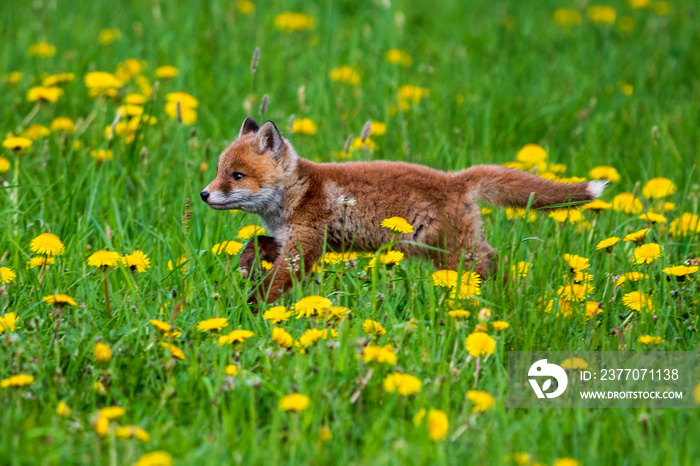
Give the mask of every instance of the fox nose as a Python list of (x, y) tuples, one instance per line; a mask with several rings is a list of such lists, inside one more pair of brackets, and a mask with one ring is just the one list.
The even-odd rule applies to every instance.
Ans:
[(200, 194), (201, 197), (204, 202), (207, 202), (208, 199), (210, 195), (211, 194), (207, 191), (201, 191)]

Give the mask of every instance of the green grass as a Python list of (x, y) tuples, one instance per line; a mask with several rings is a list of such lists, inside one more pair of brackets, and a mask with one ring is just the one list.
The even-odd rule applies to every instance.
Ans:
[[(486, 280), (469, 318), (455, 325), (444, 292), (432, 285), (430, 264), (412, 260), (365, 275), (366, 258), (298, 283), (281, 301), (288, 306), (305, 296), (319, 294), (353, 311), (339, 326), (336, 345), (320, 340), (305, 353), (280, 351), (269, 337), (273, 326), (245, 305), (248, 284), (238, 273), (237, 260), (211, 254), (211, 248), (259, 219), (245, 214), (212, 211), (197, 196), (214, 176), (218, 153), (234, 138), (245, 116), (275, 120), (303, 158), (331, 162), (351, 134), (358, 136), (366, 119), (387, 123), (387, 134), (375, 137), (376, 151), (355, 150), (351, 159), (405, 160), (451, 171), (477, 163), (508, 163), (525, 143), (542, 144), (551, 162), (567, 165), (566, 176), (584, 176), (596, 165), (614, 165), (622, 177), (603, 194), (608, 202), (619, 192), (637, 192), (651, 177), (666, 176), (678, 184), (668, 221), (699, 211), (697, 109), (700, 105), (698, 30), (690, 2), (672, 2), (668, 16), (615, 1), (617, 22), (596, 27), (581, 9), (582, 24), (567, 29), (553, 21), (554, 2), (392, 2), (388, 9), (375, 2), (259, 2), (250, 16), (239, 13), (235, 2), (96, 2), (58, 0), (39, 2), (10, 1), (0, 10), (2, 75), (18, 69), (24, 75), (17, 84), (0, 83), (0, 120), (3, 134), (21, 134), (34, 107), (24, 96), (44, 73), (75, 72), (58, 103), (42, 105), (29, 123), (48, 125), (59, 115), (86, 122), (76, 134), (54, 133), (38, 140), (21, 156), (2, 149), (12, 168), (0, 177), (0, 265), (14, 269), (18, 278), (0, 288), (0, 315), (16, 312), (19, 327), (0, 334), (0, 380), (21, 372), (37, 377), (29, 387), (0, 389), (0, 459), (7, 464), (95, 463), (130, 464), (147, 451), (167, 450), (179, 464), (276, 463), (454, 463), (499, 464), (513, 452), (526, 452), (545, 465), (567, 456), (586, 464), (691, 464), (698, 461), (700, 421), (695, 410), (629, 409), (514, 410), (506, 408), (508, 350), (618, 350), (622, 340), (613, 332), (631, 313), (620, 301), (632, 286), (613, 287), (614, 275), (637, 269), (651, 275), (637, 287), (651, 292), (656, 314), (634, 314), (622, 331), (626, 350), (649, 350), (636, 341), (643, 333), (663, 337), (662, 351), (693, 351), (699, 349), (697, 278), (679, 286), (660, 271), (698, 254), (698, 235), (674, 236), (655, 225), (647, 238), (664, 246), (664, 257), (644, 267), (630, 264), (631, 243), (617, 244), (612, 258), (594, 249), (599, 240), (645, 228), (645, 221), (621, 212), (586, 213), (591, 229), (558, 224), (541, 212), (536, 223), (508, 220), (500, 208), (485, 219), (486, 237), (500, 252), (499, 276)], [(159, 119), (130, 144), (118, 137), (108, 142), (103, 131), (114, 119), (116, 102), (90, 98), (82, 77), (93, 70), (113, 72), (128, 57), (146, 61), (145, 75), (153, 84), (155, 67), (167, 64), (180, 68), (179, 76), (163, 82), (146, 112)], [(406, 398), (384, 392), (381, 379), (393, 369), (377, 366), (357, 402), (349, 401), (370, 368), (361, 359), (364, 319), (381, 321), (388, 333), (373, 341), (395, 346), (399, 368), (423, 381), (422, 392)], [(593, 319), (545, 313), (540, 299), (549, 300), (566, 281), (565, 252), (590, 257), (595, 290), (590, 299), (600, 302), (605, 311)], [(463, 343), (483, 306), (511, 327), (496, 337), (496, 353), (481, 362), (478, 382)], [(141, 274), (120, 267), (107, 273), (114, 317), (107, 317), (102, 273), (87, 265), (88, 255), (101, 248), (127, 253), (140, 248), (152, 259), (152, 268)], [(152, 436), (150, 443), (99, 437), (91, 424), (96, 409), (113, 405), (125, 406), (127, 414), (110, 425), (140, 425)], [(26, 267), (32, 238), (47, 231), (60, 235), (67, 251), (43, 272)], [(244, 327), (256, 335), (238, 347), (218, 346), (214, 337), (196, 331), (196, 323), (211, 317), (229, 317), (229, 330)], [(165, 93), (187, 91), (199, 100), (197, 122), (185, 127), (164, 114)], [(421, 407), (447, 412), (451, 428), (445, 442), (434, 442), (411, 419)], [(184, 333), (173, 341), (186, 354), (186, 362), (169, 359), (148, 319), (172, 320)], [(274, 29), (274, 16), (285, 11), (304, 11), (315, 18), (314, 29), (289, 33)], [(407, 111), (396, 110), (398, 89), (408, 83), (429, 89), (430, 95)], [(59, 326), (42, 296), (69, 293), (79, 304), (66, 310)], [(279, 399), (296, 391), (310, 396), (311, 408), (295, 415), (278, 410)], [(496, 407), (479, 415), (464, 395), (474, 387), (494, 395)], [(340, 65), (352, 65), (362, 76), (357, 87), (329, 80), (330, 70)], [(315, 135), (292, 134), (286, 128), (290, 115), (310, 118), (319, 126)], [(503, 284), (503, 271), (519, 260), (533, 263), (528, 278)], [(383, 56), (391, 48), (405, 49), (414, 59), (409, 68), (387, 63)], [(56, 45), (55, 57), (28, 57), (28, 46), (43, 40)], [(96, 363), (92, 349), (98, 336), (113, 349), (111, 362)], [(284, 327), (296, 338), (314, 325), (312, 319), (290, 319)], [(96, 38), (103, 28), (119, 28), (122, 38), (104, 47)], [(112, 149), (115, 158), (100, 165), (89, 156), (92, 149)], [(255, 77), (250, 72), (250, 56), (258, 45), (262, 53)], [(186, 230), (182, 224), (186, 199), (191, 199), (192, 217)], [(187, 266), (171, 272), (166, 263), (187, 256)], [(68, 419), (55, 414), (60, 400), (73, 409)], [(263, 94), (270, 96), (270, 108), (264, 116), (257, 110)], [(241, 371), (227, 380), (223, 368), (235, 362)], [(619, 27), (626, 15), (635, 21), (632, 32)], [(252, 93), (256, 96), (249, 116), (243, 104)], [(323, 425), (332, 431), (332, 441), (320, 440)], [(107, 387), (103, 395), (92, 388), (99, 379)], [(634, 86), (631, 96), (622, 92), (620, 82)], [(297, 95), (300, 85), (306, 89), (303, 106)]]

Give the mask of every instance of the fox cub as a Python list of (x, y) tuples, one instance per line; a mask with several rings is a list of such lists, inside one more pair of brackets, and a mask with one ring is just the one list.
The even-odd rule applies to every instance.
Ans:
[[(533, 193), (532, 209), (572, 202), (584, 202), (600, 197), (606, 182), (596, 181), (567, 184), (547, 180), (522, 171), (494, 165), (477, 165), (465, 170), (449, 173), (416, 164), (383, 161), (334, 163), (315, 163), (299, 157), (289, 141), (283, 138), (273, 122), (268, 121), (260, 127), (252, 118), (246, 118), (237, 138), (220, 156), (216, 178), (200, 193), (202, 200), (217, 210), (238, 209), (259, 215), (270, 236), (259, 236), (247, 244), (240, 256), (241, 272), (247, 277), (256, 256), (274, 264), (259, 294), (253, 300), (275, 301), (292, 285), (292, 272), (304, 276), (321, 256), (325, 239), (329, 250), (341, 251), (343, 244), (356, 252), (373, 252), (392, 239), (392, 232), (380, 225), (384, 219), (397, 216), (406, 219), (413, 227), (413, 232), (399, 235), (395, 248), (408, 256), (429, 258), (438, 268), (456, 270), (463, 255), (466, 268), (471, 268), (483, 276), (492, 271), (491, 261), (494, 251), (484, 238), (478, 198), (495, 205), (525, 208)], [(414, 243), (432, 246), (426, 249)]]

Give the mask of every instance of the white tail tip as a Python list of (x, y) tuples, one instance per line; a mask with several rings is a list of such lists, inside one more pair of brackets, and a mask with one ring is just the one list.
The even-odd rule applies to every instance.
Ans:
[(599, 198), (602, 194), (605, 188), (609, 181), (603, 180), (594, 180), (588, 182), (587, 193), (594, 199)]

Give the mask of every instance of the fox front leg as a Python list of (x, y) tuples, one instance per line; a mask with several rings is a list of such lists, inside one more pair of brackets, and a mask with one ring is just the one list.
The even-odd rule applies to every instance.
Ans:
[(258, 290), (260, 294), (259, 299), (269, 303), (275, 301), (293, 285), (292, 273), (298, 278), (303, 277), (312, 270), (315, 263), (321, 256), (322, 250), (323, 236), (319, 229), (311, 228), (299, 228), (292, 233), (282, 252), (274, 261), (272, 269), (265, 279), (262, 288)]
[(269, 236), (256, 236), (247, 243), (240, 256), (239, 261), (239, 267), (241, 275), (246, 279), (250, 274), (256, 257), (269, 262), (274, 263), (280, 252), (280, 246), (274, 238)]

